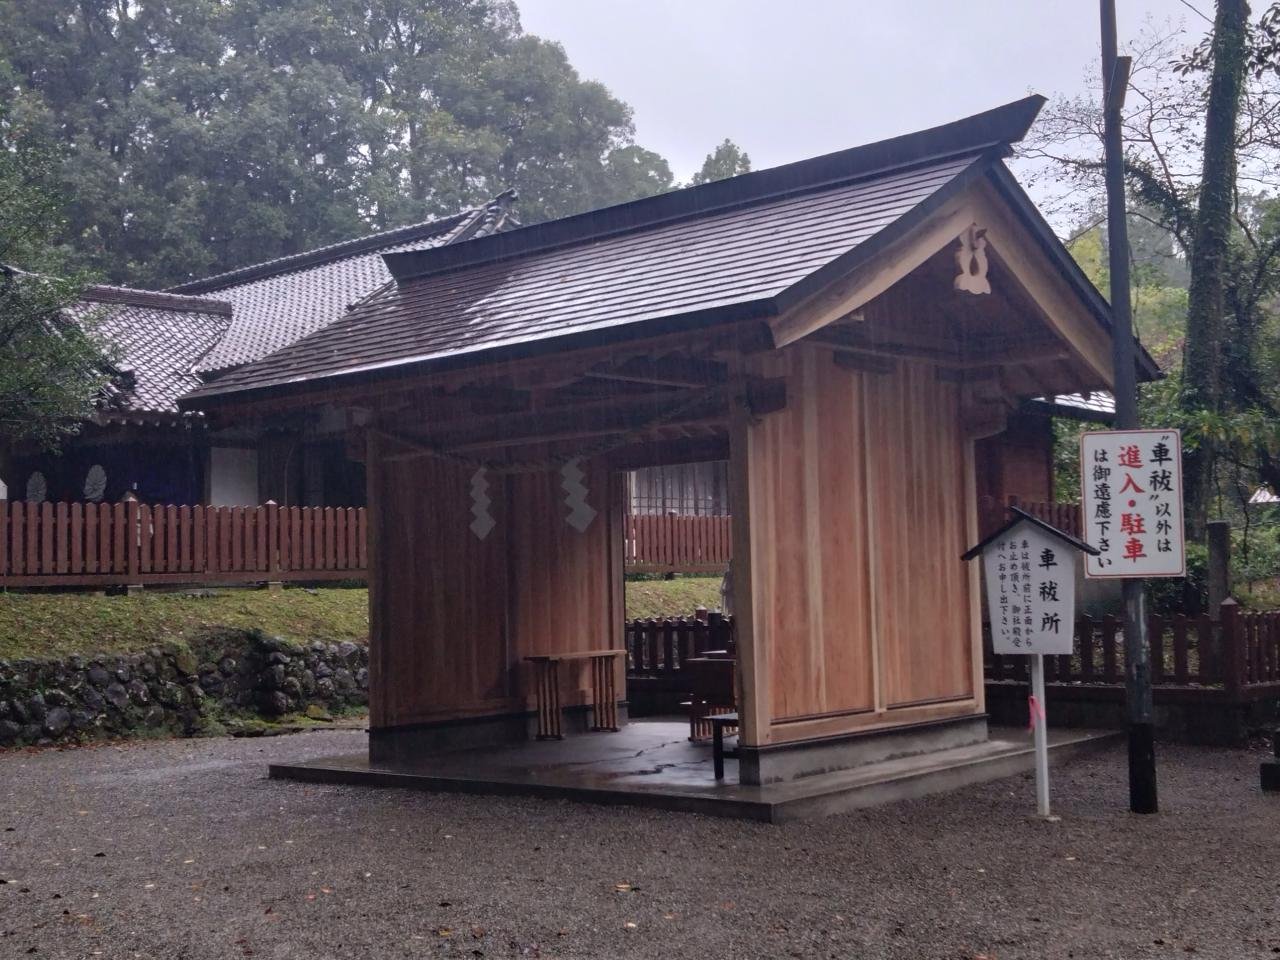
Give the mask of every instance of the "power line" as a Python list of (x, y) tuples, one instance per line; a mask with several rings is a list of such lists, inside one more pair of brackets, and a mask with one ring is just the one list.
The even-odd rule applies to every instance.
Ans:
[(1205, 14), (1187, 0), (1179, 0), (1180, 3), (1195, 13), (1207, 22), (1211, 24), (1215, 21)]

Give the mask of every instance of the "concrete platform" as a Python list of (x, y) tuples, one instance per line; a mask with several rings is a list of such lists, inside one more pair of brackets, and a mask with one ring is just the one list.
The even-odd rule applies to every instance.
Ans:
[[(688, 724), (668, 721), (633, 721), (617, 733), (594, 733), (553, 741), (427, 755), (412, 764), (371, 764), (365, 753), (268, 766), (270, 778), (491, 795), (517, 795), (648, 807), (767, 822), (817, 817), (1001, 778), (1032, 769), (1033, 748), (1026, 731), (994, 728), (989, 742), (873, 763), (854, 769), (761, 786), (738, 785), (736, 761), (726, 761), (726, 780), (718, 784), (713, 779), (710, 746), (687, 741)], [(1050, 731), (1050, 758), (1053, 765), (1119, 737), (1115, 731)]]

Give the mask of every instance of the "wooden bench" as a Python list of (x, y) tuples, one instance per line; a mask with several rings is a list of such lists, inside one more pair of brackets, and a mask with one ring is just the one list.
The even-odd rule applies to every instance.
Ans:
[(529, 656), (524, 659), (534, 665), (537, 712), (537, 740), (562, 739), (559, 664), (563, 661), (590, 660), (593, 716), (592, 730), (618, 732), (617, 691), (615, 661), (626, 654), (624, 650), (600, 650), (596, 651), (579, 651)]
[(724, 748), (724, 732), (726, 727), (732, 727), (737, 728), (739, 719), (737, 712), (712, 715), (706, 719), (712, 726), (713, 748), (713, 758), (714, 778), (719, 781), (724, 779), (724, 759), (726, 755), (736, 758), (738, 754), (737, 750), (726, 752)]

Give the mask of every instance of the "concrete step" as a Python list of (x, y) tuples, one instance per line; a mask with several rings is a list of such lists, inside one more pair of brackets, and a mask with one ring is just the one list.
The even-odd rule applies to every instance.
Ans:
[[(657, 724), (634, 724), (627, 728), (641, 749), (630, 751), (628, 735), (569, 739), (564, 742), (425, 756), (411, 765), (370, 764), (366, 753), (269, 766), (271, 778), (493, 795), (517, 795), (597, 803), (631, 805), (769, 822), (812, 818), (940, 792), (1021, 773), (1033, 769), (1034, 749), (1026, 732), (996, 729), (986, 742), (876, 762), (852, 769), (759, 786), (739, 785), (731, 762), (727, 781), (714, 782), (705, 749), (689, 746), (678, 724), (672, 734)], [(1055, 766), (1085, 751), (1096, 749), (1122, 737), (1115, 731), (1052, 730), (1049, 761)]]

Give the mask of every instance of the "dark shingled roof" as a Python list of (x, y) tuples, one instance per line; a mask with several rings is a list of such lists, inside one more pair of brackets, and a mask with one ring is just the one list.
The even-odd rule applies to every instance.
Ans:
[(226, 374), (185, 398), (183, 406), (304, 389), (315, 382), (401, 373), (411, 366), (461, 362), (630, 334), (752, 316), (772, 316), (798, 303), (916, 224), (964, 186), (991, 170), (1024, 134), (1044, 100), (1032, 97), (946, 126), (818, 158), (437, 249), (387, 255), (387, 265), (397, 281), (339, 321), (258, 362)]
[(69, 311), (73, 317), (93, 320), (98, 333), (118, 350), (114, 363), (115, 376), (104, 401), (104, 415), (114, 410), (127, 410), (131, 414), (178, 415), (177, 399), (201, 383), (192, 368), (226, 334), (233, 309), (227, 301), (108, 286), (91, 286), (84, 291), (81, 302)]
[(235, 308), (227, 333), (201, 360), (195, 371), (205, 376), (257, 360), (341, 318), (353, 306), (392, 280), (382, 255), (395, 252), (424, 250), (497, 231), (506, 227), (512, 194), (505, 193), (489, 203), (446, 218), (410, 225), (247, 267), (173, 287), (170, 292), (182, 294), (215, 294)]

